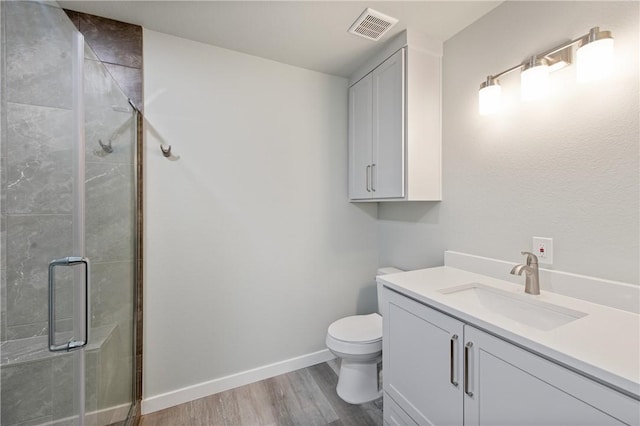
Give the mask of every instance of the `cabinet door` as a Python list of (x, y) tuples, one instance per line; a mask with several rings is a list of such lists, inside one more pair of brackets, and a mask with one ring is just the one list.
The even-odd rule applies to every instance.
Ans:
[(405, 139), (404, 135), (405, 127), (404, 55), (406, 49), (401, 49), (376, 68), (373, 72), (373, 159), (372, 167), (373, 198), (403, 198), (405, 194)]
[(468, 391), (464, 398), (464, 411), (465, 425), (582, 425), (604, 426), (609, 425), (634, 424), (639, 423), (638, 402), (619, 393), (534, 354), (469, 326), (465, 326), (465, 345), (471, 344), (468, 361), (470, 380)]
[(387, 308), (384, 312), (383, 321), (383, 378), (384, 390), (417, 424), (454, 425), (461, 425), (463, 421), (463, 396), (460, 376), (462, 360), (463, 323), (385, 288), (384, 293), (384, 302)]
[(349, 199), (370, 199), (372, 196), (370, 179), (371, 175), (372, 153), (372, 95), (372, 75), (370, 74), (349, 88)]

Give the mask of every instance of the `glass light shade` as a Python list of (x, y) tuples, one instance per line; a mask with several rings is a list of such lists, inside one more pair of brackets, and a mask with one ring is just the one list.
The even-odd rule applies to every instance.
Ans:
[(501, 103), (501, 86), (498, 84), (494, 84), (483, 87), (479, 91), (479, 114), (484, 116), (494, 114), (500, 111)]
[(538, 65), (526, 69), (521, 72), (521, 99), (524, 101), (530, 101), (545, 98), (549, 92), (549, 65)]
[(613, 38), (603, 38), (596, 41), (591, 42), (580, 47), (577, 51), (577, 81), (581, 83), (586, 82), (601, 80), (610, 76), (613, 70)]

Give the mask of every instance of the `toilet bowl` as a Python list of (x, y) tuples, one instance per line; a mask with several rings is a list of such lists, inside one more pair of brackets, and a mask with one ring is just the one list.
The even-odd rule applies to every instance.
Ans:
[[(352, 404), (362, 404), (379, 398), (382, 394), (382, 389), (379, 383), (379, 375), (382, 356), (382, 317), (378, 312), (365, 315), (358, 315), (346, 317), (333, 322), (328, 329), (326, 339), (326, 345), (335, 356), (341, 359), (341, 363), (337, 388), (337, 394), (345, 401)], [(383, 268), (378, 270), (378, 275), (401, 272), (401, 270), (394, 268)], [(382, 284), (377, 284), (379, 312), (382, 313), (381, 292)]]

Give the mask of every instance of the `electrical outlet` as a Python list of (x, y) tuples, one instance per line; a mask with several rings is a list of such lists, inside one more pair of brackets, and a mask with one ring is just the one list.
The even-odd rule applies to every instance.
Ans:
[(539, 263), (550, 265), (553, 263), (553, 238), (533, 237), (532, 251), (538, 258)]

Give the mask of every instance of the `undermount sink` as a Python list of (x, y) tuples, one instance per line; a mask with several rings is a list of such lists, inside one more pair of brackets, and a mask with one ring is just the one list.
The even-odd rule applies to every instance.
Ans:
[(498, 315), (518, 323), (544, 331), (548, 331), (588, 315), (585, 313), (535, 299), (535, 296), (512, 293), (478, 283), (471, 283), (455, 287), (439, 290), (441, 294), (446, 295), (448, 300), (458, 305), (471, 308), (476, 307), (484, 308), (493, 314)]

